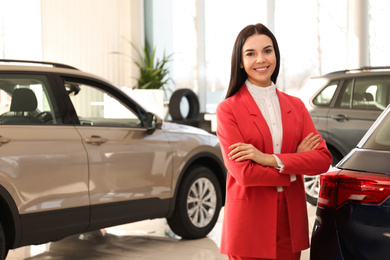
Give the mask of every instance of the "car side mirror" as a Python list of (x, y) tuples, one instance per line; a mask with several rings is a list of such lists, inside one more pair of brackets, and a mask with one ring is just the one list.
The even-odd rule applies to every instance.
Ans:
[(67, 82), (66, 81), (65, 86), (66, 90), (69, 96), (75, 96), (79, 93), (80, 89), (79, 85), (77, 83)]
[(148, 134), (152, 134), (154, 133), (156, 129), (161, 129), (162, 123), (163, 122), (161, 118), (160, 118), (156, 115), (150, 112), (148, 112), (147, 115), (147, 132)]

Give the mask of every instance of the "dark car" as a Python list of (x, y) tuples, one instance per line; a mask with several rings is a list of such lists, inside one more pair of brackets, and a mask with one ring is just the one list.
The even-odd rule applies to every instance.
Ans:
[(319, 195), (315, 222), (313, 229), (311, 245), (311, 260), (377, 260), (390, 259), (390, 104), (355, 148), (332, 169), (321, 176), (321, 187)]
[[(373, 123), (390, 102), (390, 67), (366, 67), (361, 69), (337, 71), (309, 79), (308, 83), (301, 89), (299, 95), (306, 105), (310, 113), (316, 127), (324, 139), (327, 143), (328, 148), (332, 154), (333, 158), (332, 166), (336, 165), (340, 160), (354, 148)], [(319, 188), (319, 176), (305, 176), (305, 184), (307, 201), (316, 206)]]

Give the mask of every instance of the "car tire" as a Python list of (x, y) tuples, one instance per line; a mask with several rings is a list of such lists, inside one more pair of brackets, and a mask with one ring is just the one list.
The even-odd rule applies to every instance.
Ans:
[[(320, 187), (320, 175), (313, 176), (305, 175), (304, 178), (304, 183), (306, 195), (306, 199), (309, 204), (316, 206), (317, 204)], [(332, 160), (331, 167), (334, 167), (342, 158), (341, 154), (333, 149), (329, 149), (332, 155)]]
[(213, 228), (219, 216), (219, 212), (222, 205), (222, 196), (220, 184), (214, 173), (207, 167), (197, 165), (190, 168), (180, 185), (178, 192), (174, 213), (167, 221), (172, 231), (183, 238), (190, 239), (195, 239), (205, 237)]
[(5, 236), (3, 226), (1, 222), (0, 224), (0, 258), (1, 260), (5, 259), (8, 253), (8, 248), (7, 248)]
[[(169, 111), (171, 116), (173, 120), (198, 120), (199, 118), (200, 105), (199, 102), (197, 95), (190, 89), (179, 89), (174, 92), (173, 93), (170, 99), (169, 106)], [(182, 100), (185, 96), (189, 104), (189, 111), (187, 116), (183, 116), (183, 115), (180, 108), (180, 104)]]

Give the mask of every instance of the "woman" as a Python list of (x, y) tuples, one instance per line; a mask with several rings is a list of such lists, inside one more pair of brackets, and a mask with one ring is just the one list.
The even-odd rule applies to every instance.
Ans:
[(281, 92), (275, 87), (280, 65), (280, 56), (277, 42), (273, 34), (262, 23), (245, 27), (237, 37), (233, 50), (231, 70), (231, 77), (226, 99), (217, 106), (217, 134), (220, 140), (225, 164), (228, 170), (227, 183), (227, 191), (221, 245), (221, 253), (229, 255), (229, 259), (284, 259), (282, 260), (299, 259), (301, 251), (309, 247), (307, 211), (303, 175), (315, 175), (327, 171), (331, 163), (331, 156), (324, 141), (316, 129), (308, 112), (301, 100)]

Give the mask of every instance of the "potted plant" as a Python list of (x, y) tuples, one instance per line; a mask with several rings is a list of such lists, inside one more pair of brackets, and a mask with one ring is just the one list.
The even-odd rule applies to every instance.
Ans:
[[(168, 101), (168, 92), (171, 92), (167, 83), (171, 80), (167, 66), (170, 61), (173, 54), (167, 56), (164, 51), (162, 59), (156, 58), (156, 48), (152, 49), (146, 40), (144, 49), (141, 52), (132, 42), (128, 41), (137, 53), (138, 59), (131, 57), (134, 63), (139, 69), (139, 76), (136, 80), (137, 82), (133, 89), (125, 88), (123, 90), (139, 103), (151, 111), (163, 118), (165, 118), (165, 105), (164, 98)], [(147, 95), (144, 91), (136, 91), (139, 90), (149, 90)], [(112, 52), (115, 54), (124, 54), (117, 52)]]
[(169, 76), (169, 71), (167, 67), (167, 63), (171, 61), (172, 54), (166, 56), (165, 51), (162, 59), (160, 61), (158, 58), (155, 60), (156, 49), (154, 47), (153, 51), (150, 46), (146, 40), (145, 47), (142, 53), (136, 48), (134, 44), (130, 42), (132, 46), (136, 51), (139, 57), (140, 61), (133, 59), (136, 66), (139, 68), (140, 74), (139, 78), (137, 78), (137, 84), (136, 88), (141, 89), (161, 89), (165, 91), (165, 95), (168, 90), (167, 84), (171, 79)]

